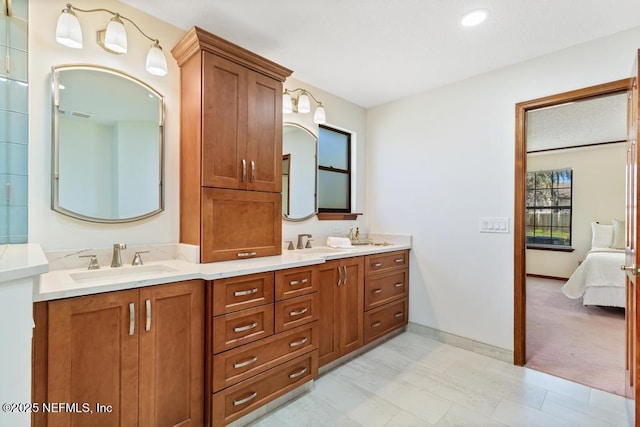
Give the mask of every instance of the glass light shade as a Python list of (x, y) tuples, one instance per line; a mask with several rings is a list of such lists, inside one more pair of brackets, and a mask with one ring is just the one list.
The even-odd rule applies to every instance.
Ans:
[(289, 114), (293, 112), (293, 109), (291, 97), (288, 93), (283, 93), (283, 100), (282, 105), (283, 113), (285, 114)]
[(65, 8), (59, 17), (56, 28), (56, 40), (58, 43), (71, 48), (82, 48), (83, 46), (82, 33), (79, 21), (75, 13), (67, 8)]
[(321, 105), (316, 108), (316, 109), (314, 113), (314, 123), (318, 124), (322, 124), (326, 123), (326, 118), (325, 111), (322, 105)]
[(146, 57), (146, 69), (150, 74), (158, 76), (163, 76), (167, 74), (167, 64), (165, 56), (159, 44), (155, 43), (149, 50)]
[(106, 29), (104, 41), (104, 45), (109, 49), (117, 53), (127, 53), (127, 38), (125, 28), (121, 20), (120, 20), (116, 14), (111, 20), (108, 25)]
[(309, 113), (311, 110), (310, 105), (310, 101), (308, 96), (306, 93), (302, 93), (299, 97), (298, 99), (297, 108), (299, 113)]

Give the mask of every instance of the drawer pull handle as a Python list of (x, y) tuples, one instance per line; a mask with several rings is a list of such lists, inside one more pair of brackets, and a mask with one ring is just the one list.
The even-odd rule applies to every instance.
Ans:
[(247, 166), (246, 159), (242, 159), (241, 164), (242, 162), (242, 182), (245, 182), (247, 177)]
[(236, 369), (244, 367), (256, 362), (258, 359), (257, 357), (253, 357), (253, 358), (246, 360), (246, 361), (234, 364), (233, 367)]
[(396, 261), (394, 262), (399, 263), (404, 263), (404, 258), (399, 258), (394, 260)]
[(135, 332), (135, 304), (130, 302), (129, 307), (129, 336), (133, 336)]
[(399, 318), (403, 316), (404, 314), (403, 312), (399, 312), (394, 315), (397, 318)]
[(397, 283), (393, 286), (395, 286), (395, 288), (399, 288), (404, 286), (404, 283)]
[(258, 325), (258, 322), (252, 322), (254, 323), (244, 326), (240, 327), (236, 327), (234, 328), (234, 332), (244, 332), (254, 328)]
[(288, 314), (293, 317), (294, 316), (298, 316), (303, 314), (307, 312), (308, 311), (308, 307), (307, 309), (306, 307), (302, 309), (297, 311), (292, 311)]
[(303, 368), (297, 372), (291, 373), (289, 376), (290, 379), (293, 379), (305, 374), (307, 372), (307, 368), (305, 367)]
[(151, 302), (148, 298), (145, 302), (146, 308), (146, 320), (145, 329), (146, 331), (150, 331), (151, 327), (151, 315), (152, 317), (151, 308)]
[(377, 321), (372, 324), (371, 325), (372, 328), (376, 328), (382, 325), (382, 322), (381, 321)]
[(292, 342), (288, 345), (291, 347), (296, 347), (305, 344), (308, 340), (307, 336), (301, 339), (302, 340)]
[(373, 290), (370, 292), (374, 295), (382, 293), (382, 289), (378, 288), (378, 289)]
[(290, 286), (295, 286), (301, 284), (306, 284), (308, 281), (308, 279), (307, 278), (300, 280), (290, 281)]
[(246, 403), (252, 400), (257, 396), (257, 392), (253, 392), (253, 393), (246, 397), (242, 399), (238, 400), (234, 400), (233, 403), (234, 406), (238, 406)]
[(253, 251), (255, 252), (247, 252), (239, 253), (238, 252), (237, 257), (243, 258), (256, 256), (257, 254), (257, 252)]
[(234, 294), (235, 297), (249, 295), (257, 293), (258, 289), (256, 288), (251, 289), (242, 291), (235, 291)]
[(378, 267), (380, 267), (384, 264), (379, 262), (372, 265), (377, 268)]

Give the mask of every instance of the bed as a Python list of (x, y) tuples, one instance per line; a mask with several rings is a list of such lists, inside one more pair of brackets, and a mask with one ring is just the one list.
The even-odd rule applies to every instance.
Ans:
[(594, 248), (588, 252), (585, 258), (562, 288), (563, 293), (569, 298), (576, 299), (582, 297), (584, 306), (591, 305), (621, 307), (625, 308), (625, 273), (620, 269), (625, 262), (625, 251), (621, 249), (603, 248)]
[(601, 224), (595, 221), (591, 222), (592, 237), (591, 250), (587, 252), (584, 260), (573, 273), (567, 282), (562, 288), (563, 293), (568, 297), (574, 299), (583, 297), (583, 306), (592, 305), (618, 307), (624, 308), (626, 304), (626, 279), (625, 274), (620, 267), (625, 264), (625, 221), (613, 219), (611, 224)]

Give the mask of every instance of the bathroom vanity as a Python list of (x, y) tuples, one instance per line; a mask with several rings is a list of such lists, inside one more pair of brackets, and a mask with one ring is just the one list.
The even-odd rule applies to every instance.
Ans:
[(305, 390), (304, 385), (316, 378), (321, 367), (329, 368), (367, 348), (407, 323), (409, 240), (389, 246), (363, 246), (350, 249), (318, 248), (288, 251), (279, 256), (204, 264), (173, 260), (123, 267), (120, 274), (107, 267), (94, 271), (83, 269), (59, 270), (42, 275), (35, 297), (35, 331), (33, 367), (33, 402), (87, 402), (93, 412), (34, 413), (34, 425), (94, 424), (101, 420), (110, 425), (116, 416), (121, 425), (225, 425), (240, 419), (240, 423), (266, 413), (272, 401), (282, 402)]

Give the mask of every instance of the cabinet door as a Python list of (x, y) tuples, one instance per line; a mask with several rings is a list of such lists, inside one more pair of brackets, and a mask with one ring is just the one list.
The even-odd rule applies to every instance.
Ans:
[(281, 229), (282, 225), (281, 212), (281, 195), (277, 193), (271, 193), (235, 190), (229, 190), (210, 188), (202, 188), (202, 211), (201, 262), (205, 263), (226, 260), (234, 260), (255, 257), (276, 255), (281, 253)]
[[(93, 413), (72, 412), (66, 411), (46, 414), (48, 427), (74, 425), (101, 426), (138, 425), (138, 333), (140, 325), (135, 316), (138, 309), (138, 290), (129, 290), (54, 301), (49, 302), (48, 359), (48, 373), (47, 398), (48, 402), (88, 403)], [(96, 404), (111, 405), (111, 412), (96, 412)]]
[(204, 284), (200, 279), (164, 285), (148, 287), (140, 289), (139, 332), (140, 351), (139, 378), (140, 396), (139, 400), (140, 426), (199, 426), (203, 425), (204, 406)]
[(248, 126), (247, 147), (248, 177), (247, 190), (274, 192), (281, 193), (282, 184), (282, 83), (278, 81), (255, 72), (248, 71)]
[(248, 162), (246, 150), (248, 104), (247, 103), (247, 82), (248, 70), (240, 65), (208, 52), (203, 52), (202, 93), (202, 185), (206, 186), (233, 189), (246, 188), (248, 177)]
[(340, 310), (336, 303), (339, 299), (338, 293), (339, 289), (338, 284), (338, 279), (342, 277), (339, 273), (341, 266), (340, 261), (330, 261), (319, 266), (318, 276), (319, 282), (319, 296), (320, 300), (319, 307), (319, 365), (323, 366), (339, 357), (340, 353), (339, 342), (339, 337), (337, 329), (339, 322), (338, 316)]
[(340, 287), (340, 302), (338, 306), (340, 307), (340, 340), (341, 356), (355, 350), (363, 345), (363, 322), (364, 300), (364, 263), (362, 257), (355, 257), (342, 260), (342, 264), (344, 273), (342, 284)]

